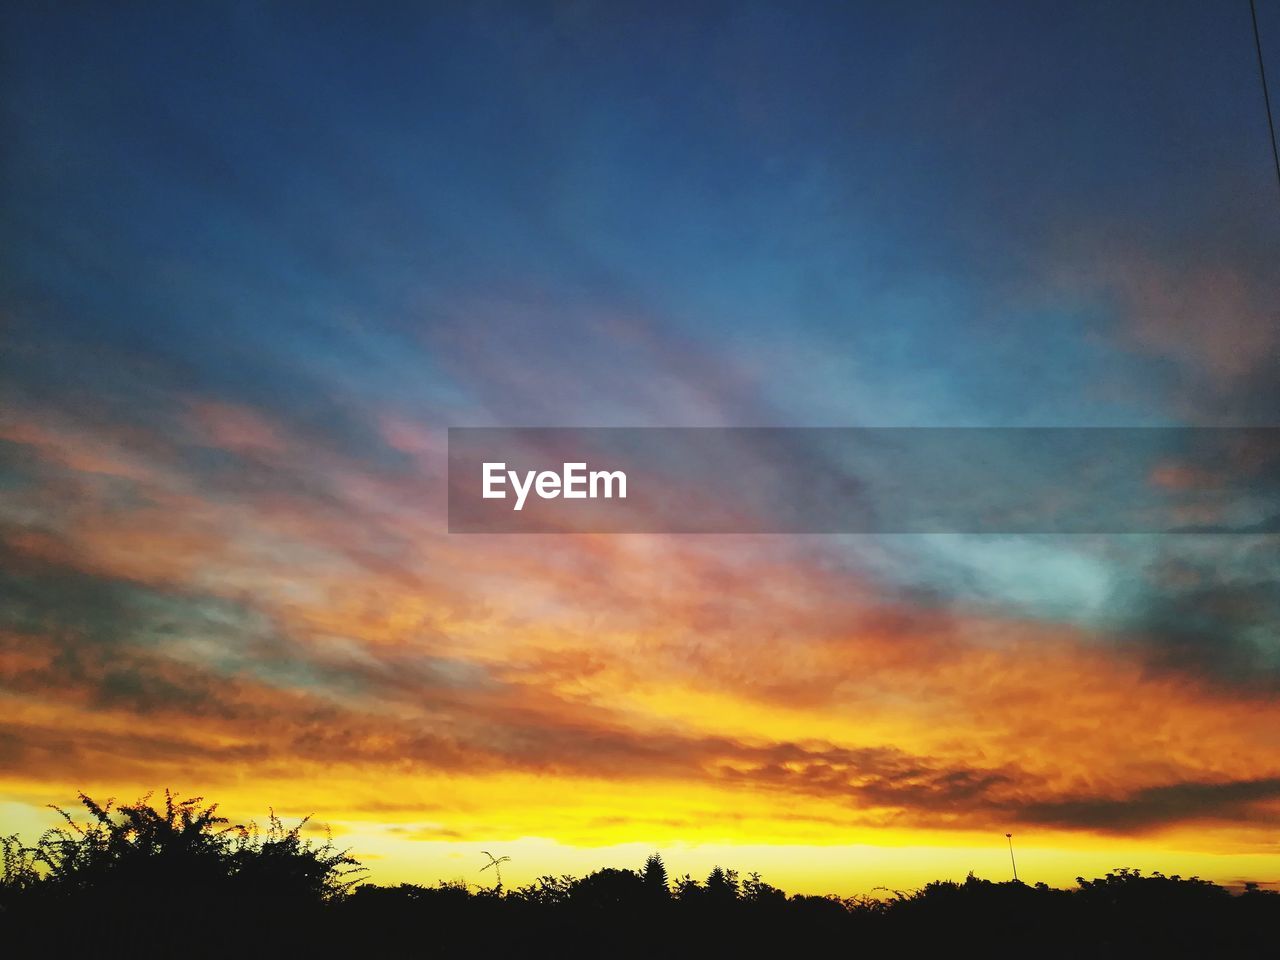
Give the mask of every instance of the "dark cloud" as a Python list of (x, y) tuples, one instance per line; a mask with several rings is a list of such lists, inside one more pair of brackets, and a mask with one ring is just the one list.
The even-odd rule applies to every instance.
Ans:
[[(1137, 833), (1188, 821), (1220, 820), (1225, 821), (1256, 820), (1261, 815), (1257, 807), (1280, 798), (1280, 777), (1217, 782), (1188, 781), (1146, 788), (1118, 797), (1090, 796), (1034, 803), (1023, 806), (1017, 811), (1017, 817), (1022, 823), (1114, 833)], [(1280, 822), (1280, 813), (1265, 814), (1266, 822)]]
[(1153, 568), (1153, 577), (1130, 584), (1130, 595), (1120, 601), (1126, 607), (1122, 644), (1136, 650), (1154, 670), (1179, 672), (1206, 683), (1269, 695), (1280, 688), (1280, 641), (1276, 638), (1275, 625), (1280, 622), (1280, 583), (1269, 575), (1280, 563), (1280, 537), (1226, 538), (1213, 541), (1200, 540), (1196, 545), (1197, 553), (1187, 561), (1178, 560), (1173, 546)]
[(268, 756), (264, 746), (252, 743), (222, 743), (207, 739), (191, 739), (176, 731), (167, 732), (157, 729), (106, 732), (85, 726), (62, 730), (12, 723), (0, 723), (0, 771), (25, 777), (42, 777), (62, 783), (84, 782), (91, 779), (138, 779), (147, 780), (170, 779), (174, 776), (208, 778), (207, 770), (229, 771), (246, 764), (261, 766)]
[[(243, 649), (272, 630), (268, 619), (247, 604), (184, 589), (146, 584), (117, 576), (101, 575), (19, 549), (5, 536), (16, 537), (18, 530), (0, 528), (0, 626), (19, 632), (39, 636), (68, 656), (87, 645), (116, 646), (146, 646), (188, 636), (215, 637), (226, 644), (226, 652)], [(55, 548), (69, 560), (76, 555), (69, 545), (54, 543)]]
[(956, 765), (886, 747), (850, 749), (821, 744), (780, 743), (767, 748), (752, 749), (737, 745), (725, 751), (731, 762), (754, 762), (760, 765), (741, 770), (730, 767), (725, 775), (732, 780), (813, 795), (848, 798), (852, 806), (900, 808), (912, 816), (926, 820), (934, 814), (971, 813), (996, 807), (1000, 793), (1016, 782), (1030, 779), (1014, 770), (996, 770)]

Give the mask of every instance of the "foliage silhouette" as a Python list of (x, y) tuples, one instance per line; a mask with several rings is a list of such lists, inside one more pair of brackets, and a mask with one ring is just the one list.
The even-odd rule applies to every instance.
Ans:
[[(15, 835), (4, 839), (4, 876), (0, 880), (0, 920), (18, 936), (42, 931), (38, 942), (91, 935), (95, 946), (135, 946), (142, 942), (158, 952), (213, 948), (244, 925), (244, 918), (262, 910), (304, 912), (345, 895), (366, 871), (356, 860), (327, 840), (320, 845), (302, 836), (307, 818), (289, 828), (271, 811), (265, 833), (255, 824), (232, 824), (198, 796), (181, 800), (168, 790), (161, 805), (152, 806), (149, 795), (130, 805), (97, 802), (81, 792), (79, 800), (89, 815), (82, 821), (61, 808), (53, 807), (65, 823), (45, 832), (32, 847), (23, 846)], [(69, 915), (77, 918), (74, 927), (62, 923)]]
[(667, 899), (670, 895), (670, 885), (667, 871), (664, 862), (659, 854), (655, 852), (648, 857), (641, 872), (646, 891), (652, 898), (661, 899)]
[(552, 948), (563, 954), (651, 954), (660, 943), (676, 954), (739, 951), (750, 954), (818, 949), (868, 955), (932, 956), (964, 944), (991, 956), (1106, 957), (1276, 956), (1280, 898), (1253, 885), (1236, 895), (1205, 880), (1122, 869), (1064, 890), (1012, 881), (936, 881), (914, 891), (888, 891), (889, 896), (846, 898), (788, 895), (752, 872), (742, 881), (736, 871), (716, 866), (702, 883), (687, 874), (672, 885), (661, 857), (654, 853), (639, 870), (604, 868), (582, 877), (546, 876), (514, 889), (476, 887), (462, 881), (385, 887), (361, 882), (364, 870), (346, 851), (302, 837), (307, 820), (288, 828), (272, 812), (265, 829), (230, 823), (198, 797), (181, 800), (166, 791), (162, 804), (103, 805), (81, 794), (88, 817), (82, 823), (59, 809), (64, 823), (26, 847), (17, 836), (1, 837), (0, 938), (13, 956), (127, 952), (135, 956), (412, 956)]

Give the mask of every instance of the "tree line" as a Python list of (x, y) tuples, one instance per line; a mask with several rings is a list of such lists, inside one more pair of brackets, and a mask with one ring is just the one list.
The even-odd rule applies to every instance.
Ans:
[(604, 868), (581, 877), (548, 875), (518, 887), (478, 886), (461, 881), (383, 886), (367, 882), (367, 870), (347, 851), (303, 835), (307, 820), (287, 827), (272, 811), (264, 828), (230, 823), (200, 797), (180, 799), (167, 791), (162, 800), (115, 806), (80, 795), (85, 815), (58, 810), (63, 822), (28, 846), (17, 836), (4, 837), (0, 900), (0, 942), (17, 956), (126, 951), (135, 956), (448, 956), (548, 949), (599, 956), (629, 956), (643, 953), (837, 951), (849, 955), (929, 956), (966, 948), (992, 956), (1091, 957), (1275, 956), (1280, 954), (1280, 896), (1251, 884), (1236, 894), (1206, 880), (1120, 869), (1068, 889), (968, 877), (874, 897), (788, 895), (756, 874), (716, 867), (704, 878), (672, 877), (656, 852), (638, 869)]

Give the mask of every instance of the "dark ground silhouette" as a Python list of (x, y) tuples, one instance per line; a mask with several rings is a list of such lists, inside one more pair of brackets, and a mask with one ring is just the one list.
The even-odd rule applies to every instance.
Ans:
[(1237, 896), (1210, 882), (1121, 869), (1068, 890), (967, 877), (963, 882), (939, 881), (882, 899), (788, 895), (758, 877), (716, 867), (706, 879), (671, 878), (656, 854), (638, 870), (605, 868), (581, 878), (549, 876), (519, 888), (474, 888), (462, 882), (387, 887), (364, 883), (364, 868), (330, 842), (316, 843), (271, 815), (266, 831), (230, 824), (199, 799), (178, 800), (166, 792), (163, 802), (113, 807), (82, 796), (87, 818), (62, 814), (67, 823), (26, 847), (15, 837), (6, 838), (0, 894), (0, 945), (8, 956), (242, 957), (247, 956), (495, 956), (550, 951), (570, 955), (752, 955), (818, 951), (839, 956), (928, 956), (976, 951), (985, 956), (1052, 957), (1280, 957), (1280, 896), (1252, 888)]

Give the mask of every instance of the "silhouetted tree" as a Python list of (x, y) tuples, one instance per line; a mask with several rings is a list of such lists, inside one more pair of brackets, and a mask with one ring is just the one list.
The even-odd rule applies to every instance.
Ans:
[(567, 901), (575, 881), (573, 877), (568, 875), (555, 876), (547, 875), (512, 892), (512, 896), (522, 899), (529, 903), (544, 906), (563, 904)]
[(688, 902), (694, 900), (701, 892), (701, 884), (687, 873), (683, 877), (677, 880), (675, 886), (675, 895), (676, 899), (682, 902)]
[(570, 890), (570, 901), (576, 905), (597, 909), (615, 910), (625, 906), (641, 904), (644, 899), (645, 888), (643, 879), (635, 871), (610, 868), (602, 868), (574, 882)]
[(737, 872), (732, 870), (726, 870), (717, 865), (710, 872), (704, 884), (704, 895), (709, 902), (721, 904), (733, 901), (737, 898), (739, 886)]
[(655, 852), (648, 857), (642, 870), (642, 877), (647, 891), (652, 895), (666, 899), (670, 895), (668, 874), (661, 856)]
[(768, 903), (776, 905), (786, 903), (786, 895), (782, 890), (763, 881), (758, 872), (751, 872), (741, 886), (741, 895), (743, 900), (749, 903), (759, 905)]

